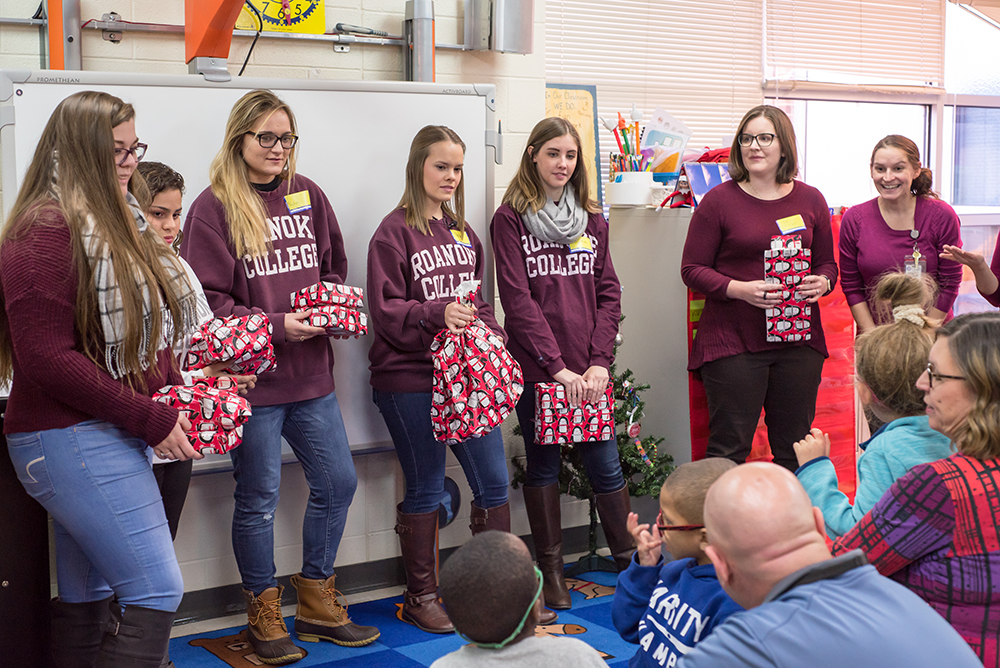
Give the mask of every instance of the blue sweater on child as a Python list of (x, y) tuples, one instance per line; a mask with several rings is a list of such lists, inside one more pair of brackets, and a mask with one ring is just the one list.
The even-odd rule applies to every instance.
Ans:
[(673, 666), (701, 640), (730, 615), (743, 609), (721, 589), (713, 564), (699, 565), (691, 558), (659, 563), (653, 566), (641, 566), (634, 555), (631, 565), (620, 574), (612, 605), (612, 621), (623, 639), (642, 646), (629, 662), (629, 668), (658, 668)]
[(874, 506), (895, 481), (916, 465), (939, 460), (954, 454), (948, 438), (929, 427), (928, 416), (902, 417), (885, 425), (874, 434), (857, 460), (858, 473), (855, 499), (853, 507), (846, 495), (839, 491), (835, 468), (829, 457), (821, 457), (808, 462), (797, 470), (796, 474), (814, 504), (822, 510), (828, 534), (833, 538), (843, 535), (857, 524)]

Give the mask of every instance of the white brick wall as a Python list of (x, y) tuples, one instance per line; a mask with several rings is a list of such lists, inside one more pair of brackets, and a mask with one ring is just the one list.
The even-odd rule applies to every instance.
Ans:
[[(515, 171), (529, 131), (544, 115), (544, 0), (535, 0), (535, 53), (525, 55), (439, 50), (435, 58), (438, 82), (486, 82), (497, 86), (498, 117), (502, 120), (505, 143), (505, 164), (496, 168), (496, 202), (500, 203), (505, 187)], [(229, 539), (234, 481), (228, 472), (194, 477), (176, 544), (187, 591), (240, 582)], [(349, 53), (335, 53), (330, 42), (295, 42), (260, 38), (245, 71), (247, 76), (368, 80), (397, 80), (402, 78), (401, 48), (352, 45)], [(403, 496), (403, 479), (394, 453), (355, 457), (359, 483), (336, 564), (342, 565), (398, 556), (399, 542), (393, 530), (396, 504)], [(186, 74), (183, 38), (179, 35), (127, 32), (119, 45), (104, 41), (98, 31), (85, 29), (81, 38), (84, 70)], [(308, 491), (299, 466), (284, 466), (280, 505), (275, 525), (275, 558), (279, 575), (297, 572), (301, 565), (301, 520)], [(326, 0), (327, 29), (342, 21), (400, 34), (404, 0)], [(125, 20), (182, 25), (184, 12), (182, 0), (81, 0), (82, 20), (99, 19), (103, 13), (115, 11)], [(0, 25), (0, 67), (39, 69), (39, 29)], [(456, 45), (463, 42), (462, 0), (436, 0), (436, 41)], [(470, 492), (458, 462), (449, 453), (448, 472), (463, 488), (462, 516), (440, 534), (442, 547), (460, 546), (467, 539)], [(38, 6), (38, 0), (0, 0), (0, 17), (29, 18)], [(564, 526), (578, 526), (588, 522), (585, 502), (565, 501)], [(511, 494), (513, 530), (521, 535), (529, 532), (520, 492)], [(234, 76), (246, 56), (251, 39), (235, 37), (228, 62)], [(508, 452), (524, 451), (519, 438), (507, 438)]]

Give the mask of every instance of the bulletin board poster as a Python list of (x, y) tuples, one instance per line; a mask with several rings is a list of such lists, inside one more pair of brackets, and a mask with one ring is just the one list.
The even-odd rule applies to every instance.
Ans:
[(588, 170), (588, 184), (591, 197), (600, 200), (603, 206), (602, 191), (598, 184), (601, 183), (601, 170), (598, 128), (598, 117), (595, 85), (558, 84), (546, 83), (546, 117), (555, 116), (569, 121), (576, 129), (580, 136), (582, 144), (583, 158), (592, 161)]
[[(325, 4), (323, 0), (247, 0), (237, 20), (236, 29), (245, 30), (258, 30), (263, 22), (263, 31), (318, 34), (326, 33)], [(247, 5), (252, 5), (260, 15), (260, 21), (257, 15)]]

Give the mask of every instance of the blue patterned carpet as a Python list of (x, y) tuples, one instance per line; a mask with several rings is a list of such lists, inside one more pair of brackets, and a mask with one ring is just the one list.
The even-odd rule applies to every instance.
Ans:
[[(462, 646), (465, 642), (456, 635), (435, 635), (426, 633), (398, 619), (403, 597), (398, 596), (349, 606), (351, 618), (358, 623), (377, 626), (381, 631), (381, 636), (374, 644), (361, 648), (346, 648), (327, 643), (296, 643), (309, 654), (293, 665), (303, 668), (426, 668), (436, 659)], [(609, 666), (625, 666), (638, 647), (621, 640), (611, 623), (611, 607), (616, 575), (596, 572), (566, 581), (572, 590), (573, 609), (559, 612), (558, 624), (536, 628), (536, 634), (567, 635), (580, 639), (606, 655)], [(199, 635), (176, 638), (170, 644), (171, 656), (178, 668), (249, 668), (263, 665), (239, 635), (243, 629), (237, 627)], [(294, 625), (294, 617), (287, 617), (286, 623), (291, 631)]]

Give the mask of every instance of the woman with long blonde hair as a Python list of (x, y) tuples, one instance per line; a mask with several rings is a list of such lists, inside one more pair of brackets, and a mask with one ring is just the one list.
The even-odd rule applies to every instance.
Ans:
[[(511, 338), (508, 349), (524, 371), (525, 388), (516, 409), (526, 447), (527, 469), (524, 498), (539, 566), (544, 576), (544, 600), (552, 609), (570, 609), (571, 599), (564, 580), (559, 485), (561, 446), (538, 444), (535, 439), (535, 400), (537, 383), (561, 382), (572, 405), (599, 400), (606, 392), (620, 316), (620, 287), (610, 255), (608, 225), (597, 202), (590, 198), (580, 137), (568, 121), (554, 117), (541, 120), (532, 130), (518, 170), (490, 224), (499, 293), (504, 308), (506, 328)], [(573, 444), (583, 457), (604, 532), (620, 571), (627, 567), (634, 549), (625, 523), (631, 507), (628, 488), (622, 474), (616, 439)]]
[(333, 567), (357, 481), (344, 423), (334, 389), (332, 351), (323, 328), (308, 325), (309, 312), (290, 313), (290, 294), (319, 282), (345, 283), (348, 263), (338, 222), (326, 195), (314, 182), (295, 172), (297, 140), (295, 117), (290, 107), (269, 90), (255, 90), (238, 99), (228, 118), (223, 146), (210, 167), (210, 186), (193, 202), (186, 221), (181, 253), (197, 273), (210, 305), (217, 316), (265, 313), (271, 324), (277, 369), (260, 376), (247, 396), (254, 414), (244, 426), (242, 446), (231, 451), (236, 483), (232, 541), (248, 607), (248, 640), (264, 663), (281, 664), (297, 661), (304, 654), (291, 640), (280, 613), (282, 588), (277, 582), (273, 551), (273, 528), (281, 475), (281, 440), (284, 435), (302, 466), (310, 491), (303, 523), (303, 566), (291, 579), (299, 594), (295, 625), (298, 639), (313, 642), (322, 639), (345, 646), (365, 646), (380, 637), (377, 629), (352, 623), (337, 599)]
[(176, 257), (148, 225), (127, 186), (134, 179), (136, 192), (145, 192), (135, 169), (146, 147), (137, 140), (133, 107), (106, 93), (87, 91), (68, 96), (53, 112), (37, 146), (0, 241), (0, 298), (0, 378), (12, 382), (4, 425), (11, 459), (25, 489), (49, 511), (54, 523), (59, 597), (52, 602), (52, 649), (56, 667), (81, 666), (158, 668), (164, 658), (175, 612), (183, 595), (183, 585), (164, 511), (146, 452), (148, 444), (162, 460), (200, 459), (183, 432), (191, 426), (175, 409), (153, 401), (149, 395), (163, 386), (182, 382), (171, 353), (172, 343), (191, 334), (196, 310), (193, 291)]

